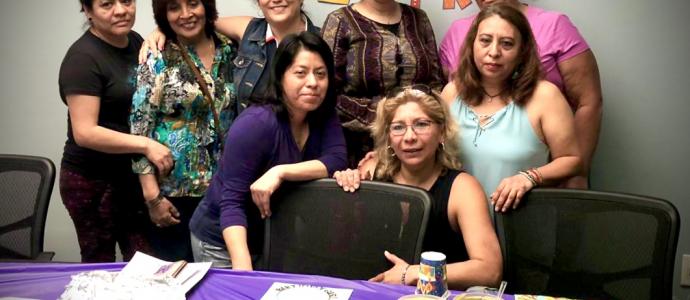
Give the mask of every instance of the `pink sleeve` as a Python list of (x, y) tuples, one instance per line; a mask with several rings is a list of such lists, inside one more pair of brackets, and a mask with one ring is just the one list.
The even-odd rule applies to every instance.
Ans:
[(459, 52), (462, 47), (473, 18), (471, 19), (460, 19), (453, 22), (443, 38), (439, 46), (439, 55), (441, 66), (448, 69), (450, 73), (454, 72), (458, 65), (458, 61), (460, 58)]
[(451, 62), (457, 59), (457, 46), (453, 45), (456, 44), (452, 36), (453, 34), (450, 29), (444, 36), (439, 46), (439, 57), (442, 68), (443, 67), (450, 70), (454, 66)]
[(560, 13), (556, 20), (554, 28), (555, 31), (553, 35), (554, 39), (554, 46), (558, 49), (557, 54), (557, 63), (562, 62), (579, 54), (589, 49), (589, 46), (585, 40), (580, 34), (578, 30), (566, 15)]

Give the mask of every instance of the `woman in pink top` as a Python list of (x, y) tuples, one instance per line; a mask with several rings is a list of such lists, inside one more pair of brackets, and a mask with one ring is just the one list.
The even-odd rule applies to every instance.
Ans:
[[(546, 80), (555, 84), (565, 95), (575, 115), (575, 128), (582, 159), (582, 170), (579, 176), (572, 177), (564, 186), (571, 188), (588, 188), (587, 177), (589, 168), (596, 146), (600, 128), (602, 109), (602, 96), (597, 64), (591, 49), (567, 16), (560, 13), (547, 11), (522, 3), (517, 0), (477, 0), (478, 6), (483, 9), (492, 3), (501, 2), (511, 4), (520, 9), (528, 19), (539, 49), (539, 54)], [(451, 26), (441, 42), (439, 53), (440, 59), (445, 75), (450, 76), (450, 70), (457, 70), (461, 49), (470, 26), (476, 15), (457, 20)]]

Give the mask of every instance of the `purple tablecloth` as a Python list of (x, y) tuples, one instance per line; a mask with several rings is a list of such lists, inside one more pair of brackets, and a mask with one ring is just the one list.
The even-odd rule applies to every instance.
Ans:
[[(264, 272), (251, 272), (217, 269), (211, 269), (202, 281), (191, 291), (187, 295), (187, 299), (260, 299), (274, 282), (305, 284), (324, 287), (353, 289), (350, 300), (374, 300), (397, 299), (401, 296), (414, 293), (414, 287), (397, 285), (392, 285), (356, 280), (348, 280), (322, 276)], [(35, 263), (0, 263), (0, 297), (20, 297), (42, 299), (56, 299), (61, 295), (65, 286), (71, 281), (71, 276), (81, 272), (95, 270), (118, 271), (124, 267), (124, 263), (89, 264)], [(513, 300), (512, 296), (505, 295), (504, 299)]]

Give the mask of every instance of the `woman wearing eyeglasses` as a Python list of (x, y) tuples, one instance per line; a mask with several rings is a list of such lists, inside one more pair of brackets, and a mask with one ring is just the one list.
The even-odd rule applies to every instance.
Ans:
[(322, 36), (333, 51), (336, 74), (337, 107), (347, 142), (350, 166), (354, 166), (367, 152), (371, 151), (373, 144), (367, 129), (375, 117), (376, 103), (390, 90), (397, 87), (415, 84), (425, 84), (440, 92), (444, 83), (432, 27), (424, 11), (392, 0), (363, 0), (352, 5), (341, 8), (329, 14), (322, 28)]
[[(381, 101), (378, 106), (372, 130), (378, 161), (374, 170), (370, 170), (374, 180), (386, 181), (418, 187), (428, 191), (432, 196), (432, 209), (422, 247), (423, 251), (439, 251), (447, 255), (447, 272), (449, 288), (464, 289), (470, 286), (497, 286), (501, 276), (502, 261), (498, 241), (493, 228), (483, 190), (475, 178), (461, 171), (458, 159), (457, 134), (452, 118), (439, 95), (424, 88), (418, 86), (414, 88), (407, 88)], [(396, 284), (414, 285), (417, 281), (418, 265), (411, 266), (393, 254), (386, 252), (385, 256), (395, 266), (370, 280)], [(360, 178), (369, 179), (368, 174), (351, 169), (334, 173), (337, 182), (346, 191), (353, 191), (359, 187)]]

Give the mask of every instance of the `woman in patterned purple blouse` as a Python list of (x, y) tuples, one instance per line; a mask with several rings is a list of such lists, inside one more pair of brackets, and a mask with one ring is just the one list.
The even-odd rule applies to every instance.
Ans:
[(363, 0), (355, 4), (341, 8), (329, 14), (322, 28), (322, 36), (333, 51), (336, 77), (337, 109), (344, 129), (348, 150), (350, 166), (354, 166), (367, 152), (372, 150), (373, 142), (369, 136), (368, 127), (374, 119), (377, 102), (392, 88), (417, 84), (425, 84), (440, 92), (444, 83), (432, 27), (426, 14), (422, 10), (391, 0), (384, 1)]

